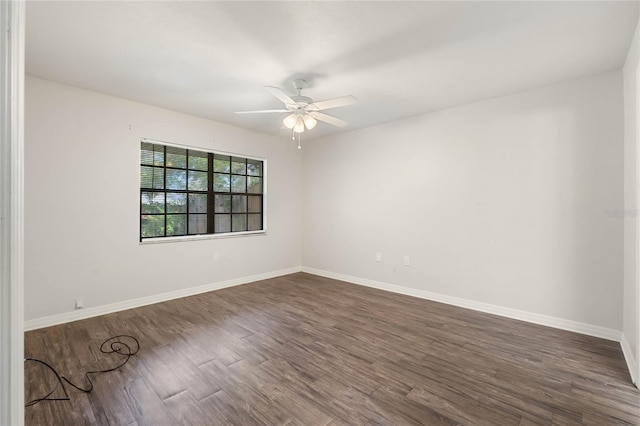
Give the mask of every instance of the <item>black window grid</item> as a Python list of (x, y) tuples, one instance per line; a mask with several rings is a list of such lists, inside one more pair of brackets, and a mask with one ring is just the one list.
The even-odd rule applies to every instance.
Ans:
[[(229, 215), (230, 230), (224, 233), (248, 232), (250, 215), (259, 215), (260, 221), (260, 228), (252, 231), (264, 230), (264, 161), (234, 156), (229, 156), (229, 172), (214, 172), (214, 155), (227, 155), (211, 152), (207, 152), (185, 148), (185, 168), (180, 167), (166, 166), (168, 145), (146, 143), (153, 146), (153, 164), (145, 164), (141, 161), (139, 166), (156, 168), (163, 169), (163, 188), (140, 188), (140, 227), (139, 231), (140, 241), (148, 239), (170, 237), (182, 237), (192, 235), (207, 235), (223, 233), (216, 228), (216, 223), (215, 219), (217, 215)], [(203, 194), (207, 196), (207, 232), (196, 234), (190, 232), (190, 215), (203, 213), (190, 212), (189, 194)], [(189, 190), (189, 171), (206, 172), (200, 169), (189, 169), (189, 163), (190, 153), (207, 154), (207, 190)], [(163, 194), (164, 208), (163, 213), (143, 213), (142, 193)], [(144, 216), (163, 216), (163, 235), (157, 235), (143, 237), (143, 220)], [(169, 213), (167, 207), (167, 197), (168, 193), (177, 193), (186, 194), (185, 212)], [(167, 189), (167, 170), (174, 170), (185, 171), (186, 175), (185, 189)], [(171, 215), (185, 215), (185, 233), (167, 235), (167, 218)], [(227, 195), (231, 197), (230, 213), (215, 213), (215, 201), (216, 195)], [(229, 191), (214, 191), (214, 174), (225, 174), (230, 176)], [(232, 191), (231, 176), (243, 176), (245, 180), (244, 191)], [(245, 196), (245, 211), (234, 212), (233, 201), (233, 195)], [(260, 192), (249, 192), (248, 189), (250, 176), (260, 178)], [(260, 196), (259, 212), (249, 212), (249, 200), (251, 196)], [(245, 229), (235, 230), (233, 219), (234, 215), (245, 215)], [(155, 165), (155, 147), (162, 147), (163, 159), (163, 165)], [(244, 173), (233, 173), (233, 162), (238, 163), (238, 158), (244, 162)], [(260, 174), (249, 174), (248, 162), (258, 162)]]

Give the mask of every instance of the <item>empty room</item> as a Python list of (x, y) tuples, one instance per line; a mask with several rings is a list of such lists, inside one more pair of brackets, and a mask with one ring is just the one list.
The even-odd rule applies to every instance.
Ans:
[(640, 425), (640, 240), (639, 236), (640, 38), (639, 1), (423, 2), (2, 1), (1, 5), (1, 247), (2, 311), (0, 425)]

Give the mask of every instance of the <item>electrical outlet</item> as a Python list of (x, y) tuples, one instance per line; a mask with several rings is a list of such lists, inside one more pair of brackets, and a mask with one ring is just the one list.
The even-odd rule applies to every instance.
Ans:
[(80, 309), (84, 307), (84, 298), (76, 298), (75, 301), (75, 307), (76, 309)]
[(411, 262), (410, 264), (410, 256), (406, 255), (405, 254), (403, 261), (404, 266), (410, 266)]
[(376, 262), (382, 262), (382, 254), (381, 252), (377, 252), (375, 256)]
[(216, 252), (217, 253), (214, 253), (213, 257), (213, 261), (215, 262), (219, 262), (220, 260), (220, 254)]

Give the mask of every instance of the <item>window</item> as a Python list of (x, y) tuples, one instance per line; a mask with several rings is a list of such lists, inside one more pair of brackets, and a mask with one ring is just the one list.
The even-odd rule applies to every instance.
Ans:
[(244, 233), (263, 231), (264, 183), (264, 162), (261, 160), (202, 151), (142, 141), (140, 155), (140, 241), (153, 238), (209, 234)]

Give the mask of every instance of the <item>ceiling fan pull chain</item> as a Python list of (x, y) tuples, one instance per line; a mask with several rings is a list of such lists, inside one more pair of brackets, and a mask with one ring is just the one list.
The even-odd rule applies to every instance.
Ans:
[(298, 149), (301, 149), (300, 139), (301, 137), (300, 135), (302, 134), (298, 133)]

